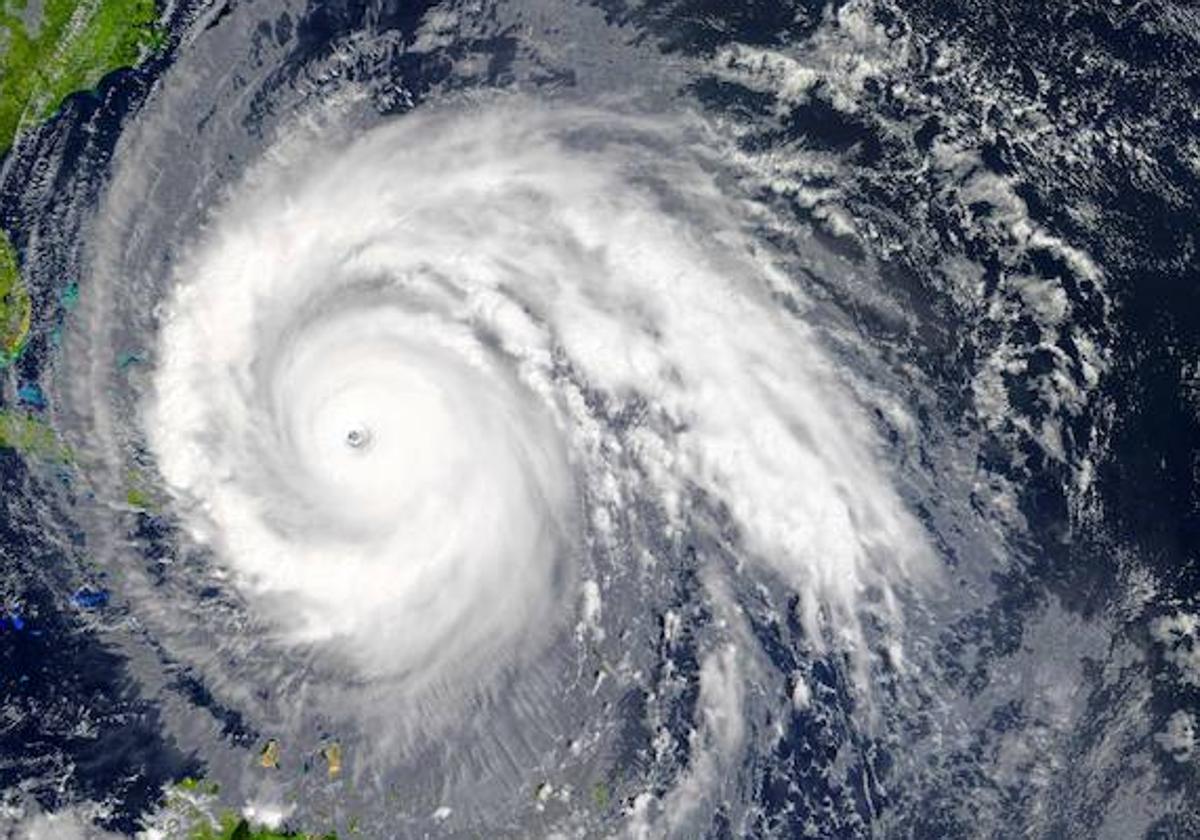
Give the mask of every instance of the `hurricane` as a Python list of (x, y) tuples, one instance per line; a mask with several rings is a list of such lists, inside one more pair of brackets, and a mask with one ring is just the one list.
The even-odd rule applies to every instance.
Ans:
[[(150, 445), (171, 488), (196, 508), (195, 524), (257, 594), (295, 594), (293, 633), (316, 640), (347, 636), (376, 669), (436, 678), (439, 668), (478, 665), (553, 616), (578, 548), (611, 544), (626, 499), (641, 499), (662, 512), (664, 532), (684, 528), (701, 495), (724, 508), (766, 564), (848, 617), (863, 586), (904, 572), (919, 538), (872, 456), (869, 431), (798, 320), (773, 313), (769, 295), (790, 292), (739, 233), (739, 213), (697, 161), (664, 152), (689, 140), (676, 126), (621, 116), (507, 103), (385, 125), (343, 150), (273, 162), (234, 197), (178, 278), (160, 327), (161, 358), (146, 419)], [(636, 418), (615, 435), (603, 421), (623, 413)], [(816, 608), (808, 604), (805, 627), (820, 640)]]
[[(1092, 183), (1114, 149), (1148, 149), (1156, 122), (1134, 110), (1096, 134), (1079, 127), (1125, 100), (1079, 102), (1050, 83), (1052, 49), (993, 53), (952, 14), (871, 1), (778, 7), (506, 0), (499, 2), (141, 6), (91, 89), (27, 103), (0, 175), (0, 480), (0, 631), (6, 676), (0, 682), (0, 831), (14, 836), (226, 840), (242, 837), (759, 838), (1188, 836), (1194, 781), (1195, 615), (1173, 530), (1188, 494), (1165, 488), (1186, 446), (1164, 407), (1192, 405), (1153, 379), (1137, 283), (1161, 252), (1163, 213), (1126, 213), (1107, 191), (1126, 167)], [(110, 24), (82, 5), (70, 26), (34, 8), (60, 56)], [(1163, 346), (1188, 383), (1196, 374), (1179, 337)], [(1015, 17), (1005, 39), (1032, 30)], [(1161, 511), (1138, 500), (1156, 487)]]
[[(347, 698), (343, 682), (306, 687), (303, 705), (286, 713), (348, 719), (370, 728), (373, 743), (359, 760), (384, 775), (447, 737), (466, 710), (491, 706), (501, 686), (523, 695), (466, 750), (519, 754), (547, 689), (547, 661), (570, 662), (572, 635), (608, 634), (606, 601), (661, 611), (654, 589), (638, 592), (689, 545), (704, 544), (696, 563), (719, 598), (719, 580), (744, 563), (755, 577), (802, 593), (791, 612), (814, 651), (834, 650), (852, 660), (868, 705), (872, 645), (901, 643), (897, 591), (935, 575), (929, 546), (896, 487), (867, 408), (811, 324), (817, 307), (748, 231), (760, 213), (720, 156), (719, 140), (696, 114), (645, 114), (619, 102), (599, 107), (502, 97), (462, 102), (380, 123), (344, 142), (297, 127), (222, 198), (173, 271), (146, 280), (164, 289), (153, 320), (153, 364), (127, 401), (98, 400), (87, 407), (99, 423), (126, 409), (145, 458), (160, 474), (182, 531), (204, 565), (255, 618), (253, 654), (340, 674), (372, 699), (369, 705)], [(733, 652), (716, 649), (708, 655), (734, 673), (743, 666)], [(219, 625), (194, 607), (197, 622)]]

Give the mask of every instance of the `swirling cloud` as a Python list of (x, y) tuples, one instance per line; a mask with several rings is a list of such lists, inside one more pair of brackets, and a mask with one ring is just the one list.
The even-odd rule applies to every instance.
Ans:
[(547, 106), (516, 100), (407, 115), (334, 149), (311, 143), (282, 144), (233, 194), (179, 273), (163, 312), (153, 389), (143, 414), (152, 450), (192, 529), (235, 574), (245, 593), (276, 620), (282, 643), (327, 646), (346, 653), (363, 674), (415, 688), (458, 684), (535, 655), (552, 628), (571, 613), (570, 581), (587, 546), (603, 542), (629, 512), (652, 507), (675, 533), (725, 520), (748, 559), (802, 593), (803, 619), (814, 642), (855, 632), (854, 612), (868, 586), (883, 590), (921, 555), (920, 536), (874, 455), (871, 431), (806, 321), (804, 295), (751, 244), (744, 205), (706, 151), (704, 126), (691, 120)]

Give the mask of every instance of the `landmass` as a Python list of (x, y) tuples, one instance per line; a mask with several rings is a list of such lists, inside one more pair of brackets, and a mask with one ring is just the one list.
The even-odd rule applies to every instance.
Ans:
[(321, 754), (327, 763), (327, 771), (329, 778), (334, 778), (341, 774), (342, 766), (342, 749), (339, 743), (333, 741), (322, 749)]
[(253, 823), (235, 811), (223, 810), (218, 817), (213, 812), (219, 787), (215, 782), (192, 778), (185, 778), (179, 782), (167, 793), (166, 806), (175, 821), (175, 826), (183, 830), (187, 840), (338, 840), (336, 832), (316, 833), (275, 829)]
[(255, 827), (245, 819), (233, 814), (226, 814), (221, 819), (219, 825), (203, 825), (193, 830), (189, 840), (337, 840), (337, 835), (333, 833), (319, 835), (300, 832), (283, 832), (263, 827)]
[(60, 441), (51, 427), (36, 417), (23, 411), (0, 410), (0, 448), (11, 448), (25, 455), (68, 464), (71, 460), (71, 450)]
[(164, 43), (166, 33), (158, 24), (158, 11), (155, 0), (0, 0), (0, 156), (12, 146), (19, 131), (48, 119), (71, 93), (93, 88), (105, 75), (119, 68), (134, 66)]
[(142, 471), (138, 469), (132, 469), (126, 473), (126, 502), (128, 506), (136, 510), (152, 512), (157, 508), (154, 491), (150, 482)]
[[(156, 0), (0, 0), (0, 159), (9, 151), (22, 131), (51, 117), (71, 94), (95, 87), (103, 77), (117, 69), (134, 66), (165, 44), (166, 32), (158, 23)], [(17, 257), (8, 236), (0, 229), (0, 365), (10, 364), (24, 348), (31, 324), (31, 298), (21, 276)]]
[(15, 252), (7, 235), (0, 229), (0, 365), (7, 365), (17, 358), (25, 345), (31, 324), (31, 299), (21, 277)]

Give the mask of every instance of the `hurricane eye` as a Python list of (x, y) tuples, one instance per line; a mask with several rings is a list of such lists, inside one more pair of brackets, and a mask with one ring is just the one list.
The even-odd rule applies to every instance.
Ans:
[(345, 435), (345, 444), (352, 449), (360, 450), (368, 447), (372, 440), (372, 435), (370, 429), (364, 426), (350, 428)]

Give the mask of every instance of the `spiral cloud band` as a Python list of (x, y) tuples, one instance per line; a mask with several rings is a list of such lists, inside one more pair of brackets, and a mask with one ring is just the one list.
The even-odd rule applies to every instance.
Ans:
[(829, 637), (829, 619), (848, 627), (862, 591), (886, 585), (917, 553), (916, 529), (874, 455), (870, 427), (806, 323), (804, 295), (750, 243), (745, 200), (730, 195), (703, 150), (704, 129), (683, 118), (654, 118), (514, 101), (405, 115), (337, 148), (283, 142), (233, 194), (182, 267), (163, 312), (154, 381), (144, 418), (151, 449), (192, 530), (232, 572), (247, 597), (275, 620), (281, 642), (346, 650), (362, 673), (418, 687), (452, 684), (526, 657), (572, 609), (580, 566), (597, 547), (619, 548), (623, 521), (654, 515), (668, 534), (726, 524), (756, 565), (802, 592), (801, 618), (814, 641)]

